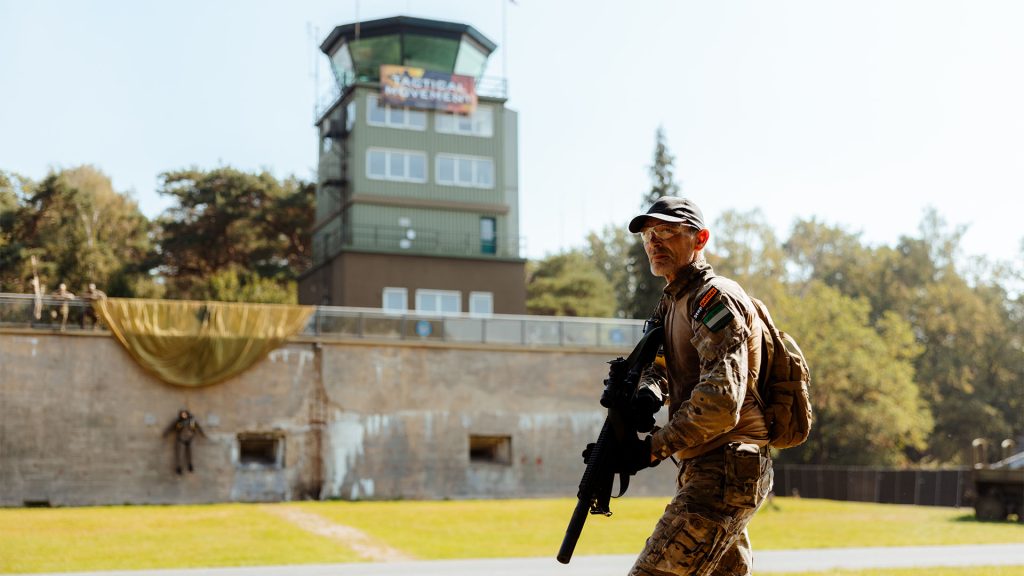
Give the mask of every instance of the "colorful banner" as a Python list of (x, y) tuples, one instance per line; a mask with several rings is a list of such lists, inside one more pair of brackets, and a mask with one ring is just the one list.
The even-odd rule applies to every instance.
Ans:
[(403, 106), (428, 109), (436, 109), (454, 113), (469, 114), (474, 113), (477, 102), (474, 78), (467, 76), (457, 75), (411, 67), (392, 65), (382, 65), (380, 70), (381, 88), (381, 97), (385, 103), (394, 106)]

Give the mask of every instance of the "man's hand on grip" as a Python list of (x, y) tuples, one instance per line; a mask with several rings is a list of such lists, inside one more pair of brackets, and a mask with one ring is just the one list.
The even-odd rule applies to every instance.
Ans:
[(619, 458), (619, 466), (616, 472), (632, 475), (645, 468), (657, 466), (661, 461), (652, 458), (651, 442), (652, 438), (650, 434), (642, 439), (638, 438), (634, 435), (628, 435), (624, 446)]
[[(632, 475), (644, 468), (656, 466), (660, 461), (652, 459), (651, 448), (651, 439), (650, 435), (642, 439), (632, 435), (627, 437), (625, 444), (613, 460), (614, 472)], [(596, 443), (589, 443), (582, 453), (584, 464), (588, 464)]]
[(641, 385), (630, 400), (630, 410), (633, 423), (638, 432), (645, 433), (650, 432), (655, 427), (655, 415), (660, 409), (664, 402), (661, 392), (650, 385)]

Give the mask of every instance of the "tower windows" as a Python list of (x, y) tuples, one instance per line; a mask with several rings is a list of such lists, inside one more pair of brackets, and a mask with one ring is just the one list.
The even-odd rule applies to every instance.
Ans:
[(367, 150), (366, 163), (366, 169), (367, 177), (372, 179), (422, 183), (427, 182), (426, 167), (426, 154), (422, 152), (406, 150), (371, 148)]
[(463, 187), (494, 188), (494, 164), (492, 159), (483, 157), (464, 156), (449, 154), (437, 154), (436, 159), (436, 183), (444, 185), (451, 185)]
[(490, 138), (493, 134), (493, 109), (489, 106), (480, 105), (473, 114), (467, 115), (439, 112), (435, 116), (435, 130), (439, 133), (461, 135), (467, 135)]
[(371, 125), (422, 131), (426, 129), (426, 112), (415, 110), (405, 107), (394, 107), (380, 102), (378, 94), (367, 94), (367, 122)]

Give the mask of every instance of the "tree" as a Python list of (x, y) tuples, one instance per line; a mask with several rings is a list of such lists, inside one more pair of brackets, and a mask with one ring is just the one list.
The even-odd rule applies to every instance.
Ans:
[(913, 313), (919, 340), (924, 345), (924, 353), (918, 362), (919, 382), (937, 417), (936, 429), (928, 449), (928, 455), (940, 461), (965, 461), (965, 451), (974, 437), (1001, 439), (1021, 431), (1020, 412), (1005, 409), (1015, 405), (1020, 406), (1021, 381), (1012, 373), (1014, 356), (1018, 366), (1024, 355), (1013, 354), (1012, 345), (1015, 340), (1019, 342), (1020, 327), (1008, 324), (1004, 310), (998, 301), (994, 305), (979, 293), (979, 287), (972, 288), (961, 278), (950, 275), (925, 287), (924, 294), (915, 304)]
[[(280, 182), (268, 173), (250, 174), (230, 168), (219, 168), (211, 171), (192, 169), (164, 173), (161, 193), (172, 197), (176, 203), (159, 218), (163, 264), (162, 269), (167, 279), (169, 297), (177, 298), (202, 298), (212, 294), (228, 299), (254, 298), (258, 301), (280, 302), (280, 291), (268, 290), (265, 281), (270, 281), (290, 294), (288, 301), (296, 301), (295, 279), (310, 263), (311, 231), (314, 213), (315, 186), (292, 178)], [(243, 291), (232, 296), (225, 291), (233, 286)], [(246, 286), (262, 288), (247, 291)]]
[[(22, 267), (21, 260), (20, 248), (15, 242), (15, 229), (20, 201), (20, 187), (17, 175), (0, 171), (0, 291), (23, 291), (23, 286), (20, 276)], [(30, 183), (23, 181), (24, 186), (30, 186)]]
[[(635, 288), (635, 283), (633, 271), (636, 265), (629, 255), (635, 241), (624, 226), (607, 226), (599, 234), (592, 232), (587, 236), (587, 246), (584, 250), (585, 255), (605, 277), (611, 285), (614, 293), (616, 307), (614, 315), (618, 317), (626, 317), (626, 307)], [(644, 269), (649, 273), (644, 261)]]
[[(625, 265), (632, 277), (628, 284), (631, 288), (630, 297), (624, 311), (627, 317), (648, 319), (660, 299), (664, 286), (664, 280), (651, 274), (648, 264), (648, 260), (642, 243), (634, 239)], [(653, 163), (650, 168), (652, 186), (644, 196), (641, 205), (641, 210), (646, 210), (659, 198), (665, 196), (678, 196), (679, 187), (674, 178), (674, 158), (668, 149), (664, 128), (658, 127), (656, 134), (656, 142)]]
[(799, 220), (794, 224), (790, 237), (783, 245), (787, 258), (793, 266), (796, 281), (805, 281), (816, 279), (834, 287), (843, 287), (844, 293), (859, 292), (861, 287), (851, 287), (850, 283), (856, 272), (864, 267), (870, 258), (870, 251), (863, 246), (859, 234), (849, 232), (840, 227), (830, 226), (813, 218), (809, 220)]
[(924, 450), (932, 425), (932, 417), (915, 384), (914, 360), (921, 348), (914, 341), (912, 327), (895, 314), (886, 313), (876, 327), (870, 323), (870, 306), (864, 299), (853, 299), (819, 281), (812, 281), (800, 296), (781, 295), (772, 311), (780, 328), (795, 335), (807, 358), (812, 378), (811, 393), (815, 414), (815, 425), (807, 444), (781, 452), (780, 460), (785, 461), (874, 465), (895, 465), (907, 462), (907, 449)]
[[(979, 258), (965, 259), (958, 248), (965, 228), (950, 228), (934, 210), (928, 210), (922, 219), (919, 237), (901, 237), (895, 247), (865, 248), (856, 235), (812, 221), (798, 222), (785, 248), (802, 278), (827, 284), (851, 298), (863, 299), (870, 304), (870, 322), (878, 328), (886, 315), (895, 315), (911, 324), (916, 344), (923, 350), (915, 359), (915, 381), (936, 422), (926, 448), (906, 446), (909, 459), (945, 462), (965, 462), (966, 450), (973, 438), (980, 436), (996, 439), (1024, 432), (1020, 416), (1024, 353), (1019, 344), (1024, 337), (1022, 323), (1013, 321), (1014, 303), (1006, 287), (1013, 283), (1013, 266), (990, 267)], [(962, 270), (977, 270), (970, 282)]]
[(616, 310), (613, 288), (606, 278), (582, 252), (574, 250), (566, 253), (550, 256), (539, 262), (531, 262), (527, 285), (527, 311), (532, 314), (563, 316), (604, 317), (611, 317)]
[(758, 209), (748, 212), (728, 211), (722, 214), (713, 226), (707, 257), (717, 274), (733, 279), (741, 285), (748, 294), (771, 304), (774, 300), (774, 296), (781, 291), (785, 278), (785, 254), (773, 230), (765, 221), (762, 213)]
[(5, 236), (0, 261), (3, 265), (3, 290), (30, 291), (28, 281), (31, 277), (31, 257), (36, 255), (41, 282), (50, 289), (63, 282), (74, 291), (83, 289), (91, 281), (103, 287), (112, 296), (133, 296), (150, 290), (155, 284), (148, 272), (154, 265), (149, 222), (139, 210), (134, 200), (113, 190), (110, 178), (91, 165), (51, 173), (37, 185), (20, 178), (15, 197), (17, 208), (10, 211), (12, 179), (6, 176), (0, 188), (6, 187), (4, 221)]
[[(30, 185), (30, 181), (16, 174), (0, 171), (0, 215), (4, 215), (12, 213), (17, 209), (19, 202), (19, 191)], [(6, 226), (3, 231), (10, 231)]]
[(195, 296), (199, 299), (216, 301), (272, 303), (283, 304), (294, 303), (297, 290), (296, 282), (292, 281), (283, 283), (271, 278), (265, 278), (254, 272), (233, 265), (212, 274), (205, 283), (199, 286)]

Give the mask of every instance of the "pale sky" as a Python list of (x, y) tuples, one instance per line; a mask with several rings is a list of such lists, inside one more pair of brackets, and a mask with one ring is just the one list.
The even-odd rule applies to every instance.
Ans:
[(520, 113), (520, 217), (527, 257), (536, 258), (583, 244), (586, 232), (629, 221), (648, 186), (656, 126), (664, 125), (683, 192), (702, 206), (709, 223), (726, 210), (760, 208), (784, 239), (794, 219), (813, 217), (857, 231), (871, 244), (892, 243), (902, 234), (915, 234), (925, 206), (935, 206), (950, 223), (969, 225), (964, 251), (1006, 260), (1020, 257), (1024, 197), (1024, 1), (680, 1), (520, 0), (515, 4), (494, 0), (174, 1), (0, 0), (0, 168), (40, 179), (51, 168), (93, 163), (112, 177), (116, 190), (131, 191), (148, 217), (157, 216), (169, 203), (156, 193), (161, 170), (226, 165), (312, 179), (317, 159), (313, 104), (333, 80), (317, 46), (335, 25), (402, 14), (471, 24), (499, 45), (485, 74), (509, 79), (509, 106)]

